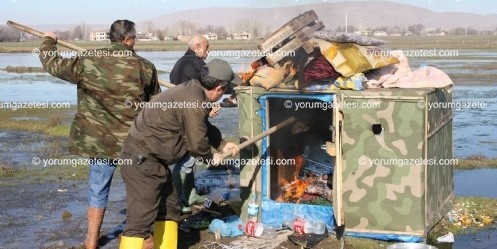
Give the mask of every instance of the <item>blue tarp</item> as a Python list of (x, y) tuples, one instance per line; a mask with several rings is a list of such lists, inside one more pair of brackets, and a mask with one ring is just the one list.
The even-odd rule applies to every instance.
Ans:
[[(298, 217), (302, 217), (310, 220), (314, 220), (323, 222), (326, 224), (328, 231), (332, 231), (334, 227), (334, 223), (333, 208), (329, 206), (310, 205), (306, 204), (280, 203), (272, 200), (267, 196), (267, 180), (269, 167), (267, 159), (262, 167), (262, 200), (261, 215), (262, 223), (263, 223), (279, 229), (284, 221), (291, 221)], [(266, 112), (267, 108), (266, 103), (267, 98), (298, 99), (312, 99), (331, 103), (333, 99), (333, 95), (329, 94), (323, 95), (306, 95), (284, 94), (270, 94), (259, 97), (259, 102), (263, 108), (258, 113), (262, 119), (262, 127), (264, 131), (267, 130)], [(263, 138), (262, 143), (262, 158), (267, 158), (267, 138)]]
[(348, 232), (345, 232), (345, 236), (347, 236), (359, 238), (363, 238), (380, 240), (387, 241), (406, 242), (417, 243), (421, 242), (425, 239), (423, 237), (415, 236), (404, 235), (392, 234), (369, 233)]

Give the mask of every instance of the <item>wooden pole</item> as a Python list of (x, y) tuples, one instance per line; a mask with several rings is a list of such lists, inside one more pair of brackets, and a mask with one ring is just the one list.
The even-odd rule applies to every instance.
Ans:
[[(269, 135), (279, 130), (284, 127), (293, 123), (297, 121), (298, 120), (294, 117), (290, 117), (284, 121), (274, 126), (273, 126), (267, 130), (240, 144), (238, 146), (239, 149), (242, 149)], [(232, 152), (228, 151), (229, 152), (225, 152), (222, 154), (222, 158), (224, 158), (228, 157), (232, 155)]]
[[(7, 20), (7, 25), (17, 29), (24, 32), (31, 34), (38, 37), (42, 38), (45, 36), (44, 32), (39, 31), (21, 24), (14, 22), (9, 20), (8, 22)], [(58, 40), (57, 39), (57, 44), (59, 44), (64, 47), (74, 50), (79, 51), (86, 51), (83, 48), (73, 44), (64, 41)], [(171, 88), (175, 86), (177, 86), (169, 82), (159, 79), (158, 80), (159, 84), (166, 87)]]

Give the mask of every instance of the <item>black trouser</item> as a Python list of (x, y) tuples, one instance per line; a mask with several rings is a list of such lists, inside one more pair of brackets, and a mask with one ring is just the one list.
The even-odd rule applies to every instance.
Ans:
[(132, 159), (132, 165), (122, 165), (120, 169), (126, 188), (127, 218), (127, 224), (123, 235), (129, 237), (149, 238), (154, 221), (161, 221), (170, 220), (178, 222), (180, 218), (180, 209), (177, 196), (168, 165), (165, 165), (154, 158), (150, 158), (142, 159), (139, 165), (138, 157), (144, 155), (140, 151), (139, 147), (129, 139), (124, 142), (121, 157), (123, 159)]

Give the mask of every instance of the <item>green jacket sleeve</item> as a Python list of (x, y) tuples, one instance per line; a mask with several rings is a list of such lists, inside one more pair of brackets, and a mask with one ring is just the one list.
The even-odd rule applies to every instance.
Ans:
[(83, 67), (80, 57), (68, 58), (63, 58), (58, 54), (56, 45), (56, 41), (51, 37), (44, 37), (41, 45), (40, 50), (39, 57), (44, 69), (50, 74), (56, 77), (76, 84), (80, 83), (82, 79), (82, 75)]

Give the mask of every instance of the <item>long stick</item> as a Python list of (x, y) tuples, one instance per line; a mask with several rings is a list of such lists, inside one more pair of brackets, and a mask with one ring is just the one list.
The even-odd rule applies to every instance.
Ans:
[[(269, 135), (288, 125), (293, 123), (297, 121), (298, 120), (294, 117), (290, 117), (284, 121), (274, 126), (273, 126), (267, 130), (240, 144), (238, 146), (239, 149), (242, 149)], [(222, 158), (228, 157), (228, 156), (232, 155), (232, 152), (228, 151), (229, 152), (225, 152), (222, 154)]]
[[(38, 37), (42, 38), (46, 35), (42, 32), (34, 29), (20, 24), (12, 21), (7, 21), (7, 25), (17, 29), (24, 32), (31, 34)], [(64, 41), (58, 40), (57, 39), (57, 43), (67, 48), (78, 51), (83, 51), (86, 50), (78, 46)], [(171, 88), (175, 86), (177, 86), (169, 82), (163, 81), (165, 80), (158, 79), (159, 84), (166, 87)]]

